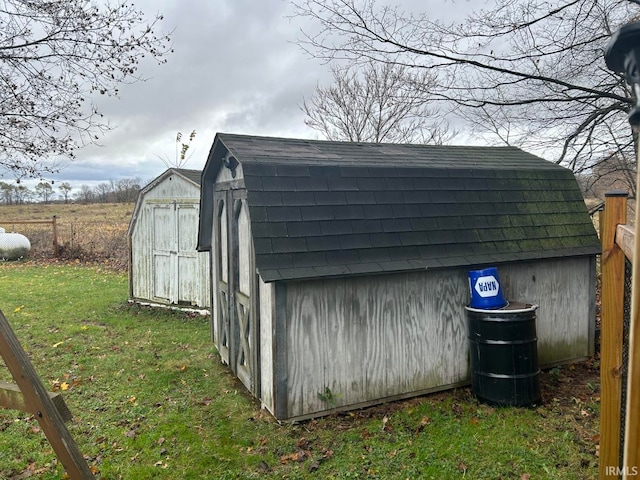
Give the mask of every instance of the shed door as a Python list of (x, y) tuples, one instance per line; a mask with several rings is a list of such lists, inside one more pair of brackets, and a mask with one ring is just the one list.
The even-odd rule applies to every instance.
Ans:
[(255, 290), (255, 267), (253, 263), (253, 252), (250, 228), (249, 214), (244, 191), (230, 190), (218, 193), (216, 200), (216, 220), (215, 237), (216, 268), (218, 268), (216, 291), (218, 296), (218, 347), (223, 361), (228, 363), (234, 373), (252, 393), (257, 394), (257, 331), (257, 316), (253, 298)]
[(198, 210), (197, 205), (172, 203), (153, 205), (153, 267), (154, 297), (158, 300), (173, 304), (183, 304), (192, 305), (198, 297), (200, 279), (198, 275), (198, 261), (196, 247), (197, 240)]
[(171, 302), (172, 252), (176, 250), (176, 232), (173, 227), (174, 221), (173, 205), (153, 205), (153, 269), (152, 273), (153, 281), (153, 294), (155, 299), (169, 303)]
[(188, 204), (177, 204), (176, 219), (177, 223), (176, 228), (178, 238), (177, 253), (176, 252), (177, 271), (174, 276), (175, 280), (173, 299), (173, 303), (184, 304), (194, 304), (196, 300), (201, 298), (200, 291), (203, 280), (199, 275), (199, 271), (197, 247), (197, 229), (199, 218), (198, 212), (199, 206)]

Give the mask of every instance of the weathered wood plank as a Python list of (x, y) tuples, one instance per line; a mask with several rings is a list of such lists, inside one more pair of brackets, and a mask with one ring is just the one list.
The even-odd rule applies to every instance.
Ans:
[(288, 336), (287, 297), (288, 283), (282, 282), (273, 283), (275, 292), (273, 323), (274, 338), (273, 343), (274, 361), (273, 365), (275, 410), (275, 416), (280, 419), (290, 418), (288, 404), (289, 404), (288, 359)]
[(635, 234), (635, 227), (630, 226), (625, 224), (619, 224), (616, 229), (615, 236), (615, 242), (622, 250), (624, 254), (629, 261), (633, 263)]
[(33, 411), (38, 422), (71, 480), (84, 480), (93, 479), (94, 477), (85, 460), (65, 425), (62, 417), (41, 382), (31, 363), (2, 312), (0, 312), (0, 353), (13, 378), (24, 397), (28, 411)]
[(251, 311), (251, 285), (250, 246), (246, 243), (250, 241), (248, 229), (248, 213), (246, 203), (245, 192), (232, 190), (228, 194), (228, 220), (229, 248), (228, 267), (230, 300), (229, 307), (231, 342), (229, 351), (232, 368), (236, 375), (251, 393), (255, 393), (255, 335), (255, 318), (249, 318)]
[(176, 214), (177, 228), (177, 271), (173, 274), (177, 279), (177, 291), (175, 295), (179, 304), (191, 304), (209, 307), (207, 293), (202, 287), (208, 284), (208, 279), (206, 275), (202, 275), (201, 265), (207, 262), (208, 258), (202, 257), (202, 254), (197, 252), (198, 216), (199, 208), (198, 204), (190, 205), (178, 201)]
[[(8, 409), (20, 411), (36, 415), (37, 411), (30, 411), (24, 396), (17, 385), (0, 381), (0, 406)], [(53, 402), (64, 421), (67, 422), (71, 421), (72, 415), (60, 393), (52, 392), (48, 392), (49, 396)]]
[(177, 233), (175, 227), (175, 213), (173, 205), (154, 205), (152, 212), (153, 230), (151, 234), (153, 266), (153, 276), (152, 299), (162, 302), (172, 303), (172, 290), (175, 291), (172, 285), (175, 275), (172, 275), (172, 269), (175, 273), (175, 266), (172, 265), (172, 251), (176, 251), (177, 247)]
[(238, 333), (237, 351), (235, 353), (235, 359), (237, 372), (237, 376), (250, 392), (254, 393), (254, 384), (255, 366), (253, 361), (255, 344), (252, 335), (255, 324), (255, 319), (251, 317), (251, 301), (250, 297), (236, 290), (235, 295), (236, 304), (234, 311), (235, 316), (234, 319)]
[(589, 344), (590, 332), (595, 321), (591, 306), (596, 302), (591, 279), (596, 275), (592, 264), (587, 257), (550, 260), (499, 265), (499, 272), (506, 300), (540, 305), (537, 311), (538, 361), (541, 366), (550, 366), (588, 357), (590, 350)]
[[(470, 373), (465, 305), (469, 303), (468, 275), (465, 269), (445, 270), (286, 283), (286, 377), (288, 391), (286, 415), (278, 418), (303, 418), (335, 409), (378, 402), (468, 381)], [(588, 353), (593, 309), (593, 262), (587, 257), (498, 265), (508, 299), (540, 305), (537, 320), (541, 365), (551, 365), (586, 357)]]
[(428, 274), (417, 273), (293, 283), (287, 285), (288, 351), (287, 357), (289, 398), (289, 416), (297, 416), (404, 394), (446, 384), (452, 384), (468, 378), (467, 348), (464, 305), (469, 300), (464, 271), (444, 271)]
[(261, 392), (260, 399), (263, 406), (273, 413), (275, 412), (274, 395), (274, 359), (276, 356), (274, 349), (275, 344), (274, 335), (275, 299), (275, 289), (272, 283), (266, 284), (259, 278), (259, 301), (260, 337), (259, 341), (260, 345), (260, 367), (261, 380)]
[(251, 295), (251, 286), (255, 272), (251, 268), (251, 244), (252, 240), (251, 235), (249, 213), (248, 206), (246, 201), (242, 201), (237, 217), (238, 253), (237, 266), (239, 279), (238, 282), (238, 290), (243, 293), (249, 296)]

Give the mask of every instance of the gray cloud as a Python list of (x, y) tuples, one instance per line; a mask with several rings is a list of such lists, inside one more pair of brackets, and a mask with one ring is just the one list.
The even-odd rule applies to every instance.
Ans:
[(93, 180), (98, 181), (136, 176), (146, 179), (155, 177), (166, 168), (161, 159), (175, 159), (175, 137), (178, 130), (187, 136), (194, 128), (197, 133), (188, 167), (199, 168), (203, 166), (214, 135), (219, 131), (251, 134), (314, 137), (314, 133), (303, 124), (303, 116), (298, 107), (304, 95), (311, 95), (319, 77), (328, 76), (328, 68), (304, 55), (295, 43), (300, 24), (287, 18), (291, 13), (289, 3), (281, 0), (228, 0), (211, 2), (167, 0), (146, 0), (136, 4), (150, 14), (160, 10), (165, 17), (163, 24), (167, 29), (175, 29), (172, 34), (174, 53), (168, 57), (168, 64), (157, 65), (150, 61), (144, 61), (140, 72), (146, 81), (122, 86), (119, 98), (96, 98), (95, 102), (113, 127), (99, 142), (101, 146), (89, 146), (78, 152), (77, 159), (53, 178), (76, 182)]
[[(76, 160), (52, 178), (58, 181), (69, 181), (76, 189), (82, 184), (93, 184), (105, 181), (136, 177), (147, 180), (159, 175), (166, 167), (162, 160), (175, 160), (175, 135), (180, 130), (185, 136), (195, 129), (197, 134), (187, 168), (202, 168), (216, 132), (223, 132), (294, 137), (317, 138), (317, 134), (304, 125), (304, 116), (299, 108), (303, 98), (312, 96), (317, 82), (329, 82), (331, 78), (329, 67), (307, 56), (295, 43), (301, 28), (314, 28), (301, 18), (291, 18), (292, 8), (288, 0), (140, 0), (134, 3), (149, 15), (160, 12), (164, 15), (163, 28), (172, 31), (174, 52), (165, 65), (158, 65), (149, 59), (144, 59), (139, 73), (147, 80), (122, 86), (119, 98), (98, 97), (94, 99), (113, 128), (100, 139), (100, 146), (89, 146), (79, 151)], [(440, 14), (467, 6), (468, 2), (461, 0), (454, 5), (451, 0), (427, 2), (406, 1), (402, 2), (420, 12), (429, 5), (439, 5)]]

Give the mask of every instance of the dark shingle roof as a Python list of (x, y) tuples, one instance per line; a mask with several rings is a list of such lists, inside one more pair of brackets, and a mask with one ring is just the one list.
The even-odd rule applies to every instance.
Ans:
[(169, 170), (172, 170), (199, 186), (201, 186), (201, 179), (202, 171), (200, 170), (189, 169), (177, 168), (172, 168)]
[(522, 260), (596, 254), (600, 252), (600, 245), (574, 176), (570, 171), (513, 147), (446, 146), (349, 143), (218, 134), (203, 174), (204, 180), (199, 249), (209, 249), (212, 206), (206, 193), (222, 165), (222, 157), (229, 152), (238, 159), (246, 188), (258, 271), (265, 281), (323, 277), (476, 265)]

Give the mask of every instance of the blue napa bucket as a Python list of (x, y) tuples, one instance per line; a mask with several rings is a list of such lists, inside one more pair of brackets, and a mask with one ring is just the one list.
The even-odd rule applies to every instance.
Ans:
[(471, 297), (470, 302), (470, 307), (480, 309), (487, 309), (487, 310), (504, 308), (508, 302), (505, 300), (497, 269), (496, 267), (489, 267), (481, 270), (469, 271), (469, 281)]

